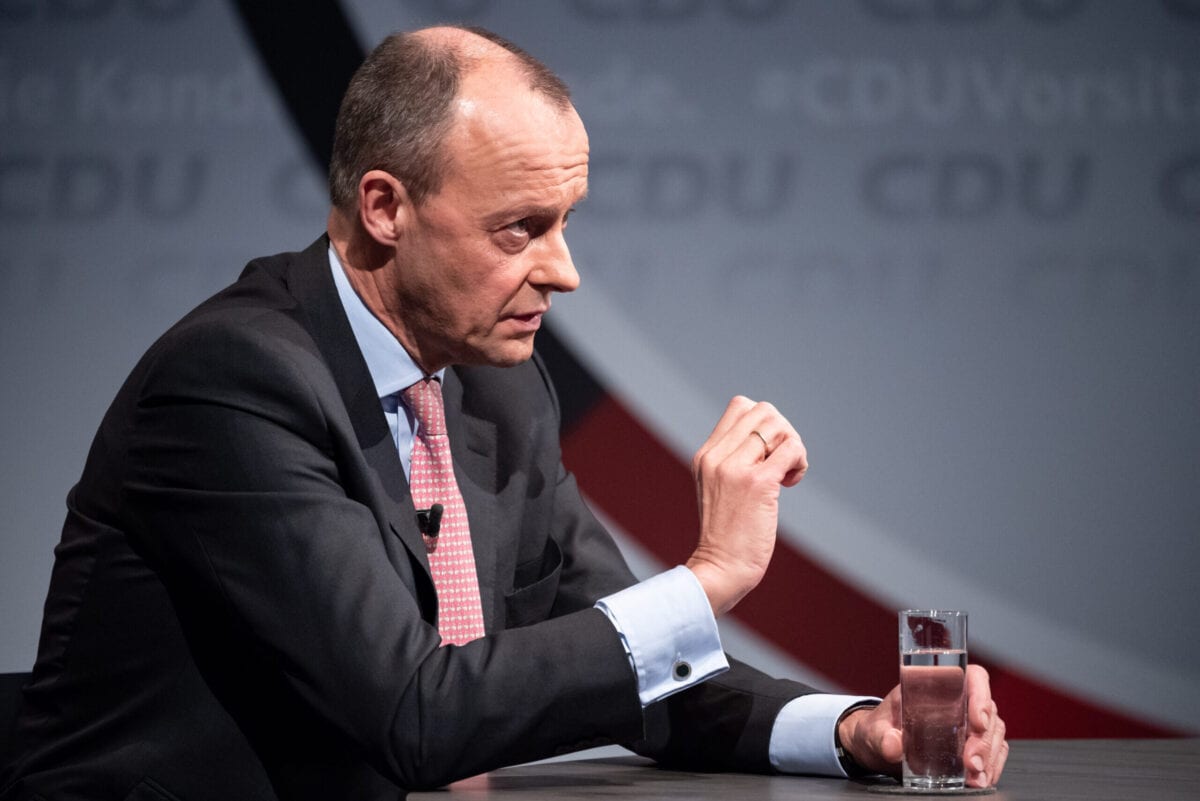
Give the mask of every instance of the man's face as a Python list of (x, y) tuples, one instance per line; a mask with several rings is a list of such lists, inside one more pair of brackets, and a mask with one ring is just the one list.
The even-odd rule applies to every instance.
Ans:
[(427, 372), (449, 364), (514, 365), (531, 357), (534, 336), (550, 303), (550, 293), (572, 291), (580, 282), (563, 237), (567, 216), (587, 191), (588, 141), (575, 109), (560, 110), (524, 88), (524, 80), (506, 74), (500, 79), (481, 70), (465, 78), (457, 105), (456, 120), (446, 142), (451, 164), (442, 187), (412, 210), (412, 218), (396, 248), (394, 285), (407, 346)]

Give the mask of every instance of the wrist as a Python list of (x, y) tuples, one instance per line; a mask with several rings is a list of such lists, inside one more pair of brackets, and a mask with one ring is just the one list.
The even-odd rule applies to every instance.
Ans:
[(743, 589), (740, 583), (731, 575), (729, 570), (717, 564), (712, 560), (699, 557), (695, 554), (684, 564), (695, 576), (709, 602), (714, 616), (719, 617), (728, 612), (748, 593), (749, 589)]
[(714, 615), (719, 617), (731, 610), (759, 584), (766, 569), (766, 562), (760, 565), (756, 562), (739, 559), (737, 555), (719, 547), (702, 543), (695, 548), (685, 564), (695, 575), (710, 602)]

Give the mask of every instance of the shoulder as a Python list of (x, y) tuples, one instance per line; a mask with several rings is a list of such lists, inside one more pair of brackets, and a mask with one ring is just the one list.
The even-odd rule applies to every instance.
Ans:
[(311, 329), (307, 314), (288, 284), (297, 264), (306, 254), (286, 253), (251, 261), (237, 281), (200, 304), (164, 333), (145, 353), (130, 377), (129, 387), (144, 402), (153, 397), (201, 396), (216, 397), (232, 392), (254, 391), (265, 397), (295, 400), (301, 384), (332, 383), (332, 378)]

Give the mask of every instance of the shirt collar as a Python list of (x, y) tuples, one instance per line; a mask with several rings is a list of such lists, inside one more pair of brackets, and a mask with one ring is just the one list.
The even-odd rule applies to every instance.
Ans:
[[(353, 289), (332, 243), (328, 250), (330, 267), (341, 303), (347, 315), (354, 337), (364, 357), (379, 398), (385, 398), (395, 394), (425, 377), (422, 371), (397, 339), (371, 311)], [(440, 381), (443, 377), (444, 369), (434, 374)]]

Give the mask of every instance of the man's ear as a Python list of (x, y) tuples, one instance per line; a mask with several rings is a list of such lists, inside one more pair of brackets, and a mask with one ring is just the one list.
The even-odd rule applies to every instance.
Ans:
[(372, 170), (365, 173), (360, 180), (358, 196), (360, 218), (364, 229), (375, 241), (390, 248), (401, 238), (404, 229), (411, 221), (412, 205), (403, 183), (390, 173), (380, 170)]

